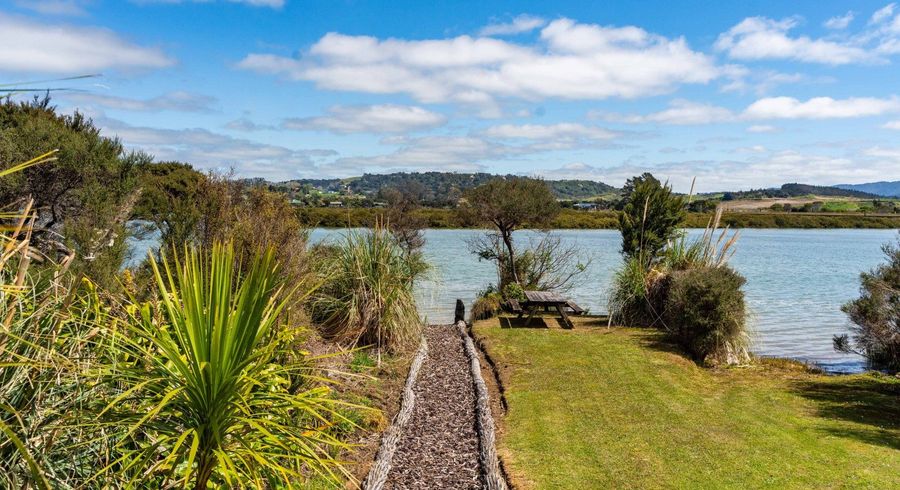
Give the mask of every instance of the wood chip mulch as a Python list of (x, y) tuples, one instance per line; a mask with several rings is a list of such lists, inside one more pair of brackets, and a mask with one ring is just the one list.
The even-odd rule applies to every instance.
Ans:
[(462, 339), (453, 325), (427, 326), (425, 333), (428, 344), (428, 356), (420, 371), (414, 391), (416, 396), (413, 415), (406, 427), (395, 455), (385, 488), (403, 489), (478, 489), (482, 486), (478, 456), (478, 438), (475, 425), (475, 401), (472, 378)]

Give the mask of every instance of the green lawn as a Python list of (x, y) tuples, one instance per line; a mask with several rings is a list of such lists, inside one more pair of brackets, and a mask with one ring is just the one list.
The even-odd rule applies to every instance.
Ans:
[(577, 328), (572, 331), (553, 329), (498, 328), (496, 320), (477, 323), (474, 331), (497, 364), (506, 389), (508, 412), (500, 420), (499, 450), (517, 488), (887, 488), (900, 488), (900, 380), (886, 376), (865, 375), (833, 377), (809, 373), (790, 363), (765, 362), (750, 368), (710, 370), (698, 367), (677, 353), (656, 332), (634, 329)]

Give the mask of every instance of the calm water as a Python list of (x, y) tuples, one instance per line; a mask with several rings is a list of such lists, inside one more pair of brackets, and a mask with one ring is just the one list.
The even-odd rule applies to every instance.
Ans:
[[(816, 363), (826, 369), (837, 372), (860, 371), (864, 366), (861, 357), (833, 352), (832, 335), (846, 332), (848, 321), (839, 308), (842, 304), (858, 295), (858, 275), (882, 262), (881, 245), (896, 238), (896, 230), (826, 230), (743, 229), (731, 262), (747, 279), (745, 290), (750, 309), (755, 351), (759, 355), (789, 357)], [(455, 299), (463, 299), (469, 309), (478, 291), (496, 281), (495, 270), (489, 262), (480, 262), (468, 252), (467, 239), (483, 232), (476, 230), (427, 230), (425, 253), (435, 270), (434, 279), (418, 286), (417, 293), (421, 311), (429, 322), (446, 323), (452, 321)], [(580, 305), (594, 313), (606, 313), (607, 295), (613, 272), (622, 263), (619, 254), (620, 234), (613, 230), (562, 230), (557, 232), (565, 243), (574, 243), (592, 263), (569, 295)], [(132, 244), (134, 263), (142, 260), (148, 247), (153, 246), (158, 238), (153, 236)], [(332, 240), (338, 237), (344, 230), (315, 229), (311, 237), (313, 241)], [(536, 234), (517, 231), (517, 242), (527, 241)], [(702, 230), (690, 230), (691, 235), (700, 235)]]
[[(834, 353), (831, 341), (832, 335), (846, 332), (848, 323), (839, 306), (858, 295), (858, 274), (882, 262), (881, 244), (894, 239), (897, 230), (828, 230), (742, 229), (731, 264), (747, 278), (746, 295), (752, 314), (751, 323), (754, 333), (754, 351), (759, 355), (789, 357), (814, 362), (831, 371), (855, 371), (864, 368), (861, 357)], [(463, 299), (469, 308), (478, 291), (497, 279), (491, 263), (481, 262), (468, 252), (466, 239), (482, 232), (475, 230), (427, 230), (425, 253), (437, 271), (435, 279), (419, 287), (417, 292), (423, 315), (432, 323), (452, 321), (455, 298)], [(566, 243), (574, 243), (592, 263), (570, 295), (579, 305), (596, 313), (606, 313), (607, 295), (613, 272), (621, 262), (619, 254), (620, 234), (613, 230), (564, 230), (558, 232)], [(333, 239), (343, 231), (318, 229), (311, 234), (314, 241)], [(528, 240), (529, 232), (516, 232), (520, 241)], [(701, 230), (691, 230), (692, 235), (701, 234)]]

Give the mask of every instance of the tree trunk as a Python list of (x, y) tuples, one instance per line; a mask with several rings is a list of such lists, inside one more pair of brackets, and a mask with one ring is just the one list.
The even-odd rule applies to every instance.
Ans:
[(511, 236), (511, 230), (501, 230), (502, 238), (507, 248), (510, 271), (512, 275), (513, 279), (517, 284), (521, 285), (516, 269), (515, 258)]

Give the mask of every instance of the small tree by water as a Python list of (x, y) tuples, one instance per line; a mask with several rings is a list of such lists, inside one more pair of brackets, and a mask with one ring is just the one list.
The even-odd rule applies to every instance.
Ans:
[(900, 235), (896, 244), (884, 244), (883, 249), (887, 262), (870, 271), (860, 274), (860, 297), (845, 304), (842, 309), (853, 323), (852, 338), (846, 334), (834, 337), (834, 345), (836, 350), (847, 353), (856, 353), (866, 357), (873, 367), (888, 369), (894, 371), (900, 370)]
[(511, 276), (516, 283), (521, 283), (516, 264), (516, 257), (512, 237), (514, 231), (523, 227), (545, 228), (559, 212), (559, 206), (552, 192), (544, 181), (530, 178), (496, 178), (465, 193), (465, 201), (459, 210), (465, 221), (489, 224), (495, 228), (506, 250), (506, 258)]
[(680, 232), (679, 228), (686, 217), (686, 198), (674, 194), (670, 185), (663, 184), (649, 173), (628, 179), (624, 188), (623, 208), (619, 218), (619, 228), (623, 236), (622, 253), (628, 258), (638, 258), (642, 263), (649, 264), (662, 252), (668, 242), (676, 237)]

